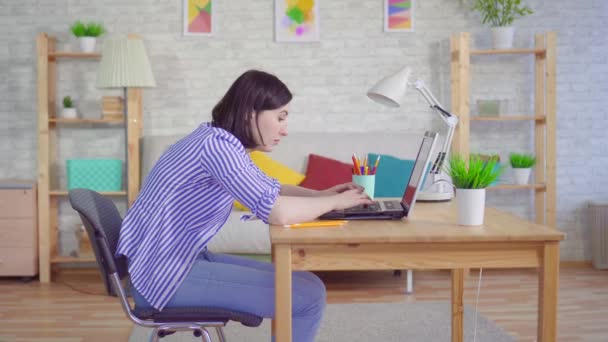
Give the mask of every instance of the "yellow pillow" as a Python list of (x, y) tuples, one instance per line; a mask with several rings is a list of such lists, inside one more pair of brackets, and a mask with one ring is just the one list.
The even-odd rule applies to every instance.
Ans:
[[(300, 184), (304, 180), (305, 176), (270, 158), (266, 153), (255, 151), (250, 154), (252, 160), (260, 169), (263, 172), (269, 176), (278, 180), (280, 184), (296, 185)], [(246, 211), (249, 210), (239, 202), (235, 200), (234, 205), (235, 208)]]

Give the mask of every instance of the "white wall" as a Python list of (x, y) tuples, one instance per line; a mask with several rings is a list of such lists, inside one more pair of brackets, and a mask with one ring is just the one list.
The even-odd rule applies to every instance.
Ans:
[[(183, 37), (181, 33), (181, 1), (123, 0), (91, 1), (76, 0), (62, 1), (4, 0), (0, 7), (0, 119), (3, 123), (0, 127), (0, 178), (36, 178), (36, 33), (45, 31), (57, 36), (59, 50), (77, 49), (77, 42), (68, 32), (69, 25), (78, 19), (102, 21), (111, 33), (135, 32), (144, 35), (158, 86), (144, 92), (145, 134), (165, 134), (187, 132), (203, 121), (209, 120), (211, 108), (238, 75), (249, 68), (259, 68), (274, 73), (286, 82), (295, 95), (290, 116), (290, 130), (295, 131), (374, 131), (421, 132), (427, 129), (443, 130), (442, 123), (427, 108), (422, 98), (412, 93), (401, 109), (386, 109), (368, 100), (364, 94), (376, 80), (406, 64), (412, 66), (449, 109), (449, 35), (461, 31), (471, 31), (475, 47), (489, 47), (488, 30), (480, 24), (479, 16), (466, 8), (461, 1), (437, 0), (415, 1), (415, 33), (383, 33), (382, 28), (382, 1), (326, 0), (320, 2), (321, 42), (305, 44), (278, 44), (273, 41), (273, 1), (215, 0), (217, 31), (213, 37)], [(516, 46), (530, 47), (535, 33), (550, 30), (557, 31), (558, 41), (557, 90), (558, 120), (557, 165), (558, 227), (569, 235), (562, 247), (562, 258), (569, 260), (590, 260), (590, 239), (586, 212), (587, 200), (607, 200), (608, 140), (604, 132), (608, 127), (607, 101), (604, 97), (608, 91), (608, 44), (604, 22), (608, 17), (608, 1), (529, 0), (536, 13), (517, 22)], [(512, 109), (518, 113), (530, 113), (533, 107), (533, 57), (523, 56), (473, 57), (471, 104), (478, 98), (508, 99)], [(122, 157), (122, 130), (110, 127), (84, 130), (63, 128), (60, 132), (61, 146), (59, 154), (60, 166), (68, 158), (97, 157)], [(87, 116), (96, 115), (99, 97), (117, 93), (94, 88), (96, 62), (61, 60), (58, 71), (58, 98), (68, 94), (76, 98), (80, 110)], [(472, 151), (497, 152), (504, 158), (512, 151), (532, 150), (531, 123), (473, 123)], [(526, 218), (533, 213), (531, 194), (505, 191), (490, 194), (489, 202)], [(71, 211), (64, 202), (62, 209), (62, 224), (68, 224)], [(65, 185), (65, 174), (61, 171), (60, 182)]]

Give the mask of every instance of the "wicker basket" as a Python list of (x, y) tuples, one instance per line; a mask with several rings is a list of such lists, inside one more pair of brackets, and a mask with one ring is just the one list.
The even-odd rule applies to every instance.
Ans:
[(74, 159), (72, 160), (67, 160), (67, 178), (68, 190), (79, 188), (84, 188), (96, 191), (120, 191), (122, 188), (122, 161), (118, 159)]

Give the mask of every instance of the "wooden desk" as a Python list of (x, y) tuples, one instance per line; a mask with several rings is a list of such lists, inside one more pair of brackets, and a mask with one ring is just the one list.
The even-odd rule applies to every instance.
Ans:
[(456, 221), (456, 202), (437, 204), (417, 203), (412, 218), (400, 221), (351, 221), (341, 228), (324, 228), (292, 229), (275, 226), (270, 227), (273, 260), (276, 268), (276, 316), (272, 328), (277, 342), (291, 341), (292, 327), (291, 270), (383, 270), (406, 269), (452, 269), (452, 341), (463, 341), (463, 312), (464, 268), (539, 268), (538, 341), (556, 341), (559, 258), (559, 241), (564, 240), (564, 234), (554, 229), (528, 221), (492, 208), (486, 208), (484, 226), (457, 226)]

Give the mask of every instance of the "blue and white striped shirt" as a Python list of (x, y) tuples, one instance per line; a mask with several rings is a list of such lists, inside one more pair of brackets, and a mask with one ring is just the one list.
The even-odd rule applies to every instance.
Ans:
[(202, 125), (189, 135), (171, 146), (158, 160), (147, 177), (137, 199), (126, 215), (122, 225), (116, 254), (128, 257), (130, 278), (133, 285), (154, 308), (162, 310), (189, 272), (197, 256), (226, 222), (235, 199), (252, 209), (252, 213), (267, 223), (273, 205), (279, 195), (280, 185), (277, 180), (267, 176), (253, 163), (239, 140), (229, 132), (206, 123)]

